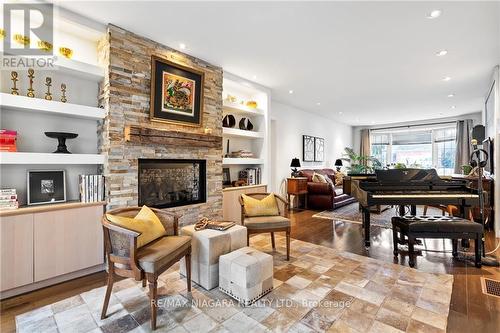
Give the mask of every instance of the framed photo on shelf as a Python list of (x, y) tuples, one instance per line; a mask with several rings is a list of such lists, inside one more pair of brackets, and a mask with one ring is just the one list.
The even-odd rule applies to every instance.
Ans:
[(152, 56), (150, 119), (154, 121), (173, 123), (189, 126), (197, 127), (202, 126), (203, 102), (204, 72), (180, 65), (156, 56)]
[(303, 135), (303, 161), (314, 161), (315, 155), (315, 141), (313, 136), (305, 135)]
[(228, 168), (223, 168), (223, 185), (231, 185), (230, 169)]
[(66, 202), (66, 193), (65, 170), (28, 170), (27, 175), (27, 205), (33, 205)]
[(314, 161), (319, 162), (323, 162), (324, 160), (324, 140), (323, 138), (315, 137), (314, 139), (315, 143), (314, 156)]

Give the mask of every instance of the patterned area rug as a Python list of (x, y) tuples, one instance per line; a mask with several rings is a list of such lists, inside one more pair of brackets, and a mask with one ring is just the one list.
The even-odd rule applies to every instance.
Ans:
[[(358, 203), (357, 202), (339, 208), (335, 210), (326, 210), (313, 215), (313, 217), (326, 219), (337, 220), (358, 224), (362, 224), (362, 215), (359, 209)], [(391, 219), (392, 217), (397, 215), (396, 208), (394, 207), (390, 207), (379, 214), (372, 212), (370, 218), (370, 225), (379, 226), (385, 228), (392, 228)], [(429, 206), (427, 214), (430, 215), (441, 215), (441, 210)], [(423, 214), (423, 206), (417, 206), (417, 214)]]
[[(192, 293), (186, 293), (186, 280), (179, 275), (177, 265), (160, 276), (158, 327), (157, 332), (417, 332), (445, 332), (447, 323), (453, 280), (453, 275), (424, 273), (410, 268), (320, 246), (297, 240), (291, 241), (291, 258), (289, 262), (285, 261), (285, 238), (277, 236), (277, 250), (272, 252), (268, 235), (258, 235), (251, 238), (251, 245), (259, 250), (272, 254), (274, 258), (274, 290), (250, 307), (243, 307), (216, 289), (207, 291), (193, 283)], [(115, 284), (110, 303), (107, 319), (99, 320), (105, 287), (98, 288), (17, 316), (16, 326), (19, 332), (102, 332), (107, 333), (130, 332), (150, 332), (148, 290), (132, 279), (125, 279)]]

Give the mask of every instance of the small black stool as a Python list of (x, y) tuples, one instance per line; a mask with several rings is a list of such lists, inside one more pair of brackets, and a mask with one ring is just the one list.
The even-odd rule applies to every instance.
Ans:
[(475, 255), (475, 267), (481, 267), (481, 244), (483, 233), (483, 225), (462, 218), (445, 216), (396, 216), (392, 218), (394, 256), (397, 257), (399, 253), (398, 244), (404, 244), (404, 236), (408, 237), (409, 263), (410, 267), (414, 267), (416, 259), (414, 248), (415, 242), (417, 238), (426, 238), (451, 239), (453, 248), (452, 253), (455, 258), (458, 253), (458, 239), (474, 239)]

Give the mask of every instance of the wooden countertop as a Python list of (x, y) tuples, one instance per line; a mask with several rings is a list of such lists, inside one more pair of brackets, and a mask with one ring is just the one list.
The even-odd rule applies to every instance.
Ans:
[(95, 206), (103, 206), (107, 204), (104, 201), (96, 202), (85, 203), (73, 201), (74, 202), (69, 202), (53, 204), (47, 204), (31, 206), (22, 206), (17, 209), (0, 210), (0, 217), (12, 216), (26, 214), (38, 213), (52, 211), (67, 209), (71, 209), (84, 207)]

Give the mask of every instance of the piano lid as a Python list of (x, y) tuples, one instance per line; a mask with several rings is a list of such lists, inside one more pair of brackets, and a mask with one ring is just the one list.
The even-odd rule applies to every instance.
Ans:
[(407, 183), (440, 183), (444, 181), (438, 175), (436, 169), (390, 169), (388, 170), (375, 170), (377, 181), (382, 184)]

